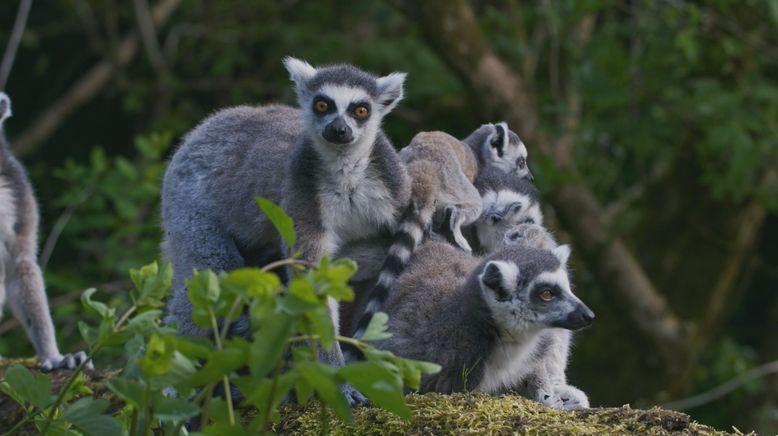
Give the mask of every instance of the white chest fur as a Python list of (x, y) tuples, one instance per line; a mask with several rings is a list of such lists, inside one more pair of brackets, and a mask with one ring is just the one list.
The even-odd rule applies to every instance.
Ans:
[(367, 158), (353, 162), (344, 162), (325, 178), (319, 189), (318, 196), (321, 209), (323, 226), (328, 234), (331, 253), (342, 243), (374, 235), (383, 227), (393, 228), (396, 223), (398, 213), (390, 192), (378, 177), (368, 166)]
[(0, 176), (0, 244), (7, 244), (14, 236), (14, 227), (16, 223), (16, 199), (9, 183), (4, 177)]
[(506, 389), (514, 387), (530, 373), (533, 368), (532, 361), (534, 352), (540, 339), (540, 335), (532, 334), (513, 342), (499, 344), (485, 362), (483, 377), (476, 390), (492, 394), (502, 393)]

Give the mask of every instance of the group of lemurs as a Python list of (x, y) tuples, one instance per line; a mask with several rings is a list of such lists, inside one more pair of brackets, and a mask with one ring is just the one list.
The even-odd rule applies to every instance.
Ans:
[[(442, 132), (421, 132), (398, 152), (381, 128), (382, 120), (403, 99), (404, 72), (379, 77), (347, 64), (316, 67), (289, 56), (283, 62), (293, 81), (299, 107), (276, 105), (234, 107), (215, 112), (187, 134), (169, 162), (162, 188), (163, 256), (174, 264), (173, 294), (168, 302), (168, 322), (176, 323), (181, 334), (207, 336), (212, 332), (193, 324), (185, 282), (195, 268), (227, 271), (246, 266), (260, 266), (298, 252), (303, 260), (316, 262), (325, 256), (354, 258), (359, 268), (351, 283), (357, 295), (353, 303), (344, 307), (330, 299), (329, 313), (340, 333), (359, 338), (376, 312), (388, 313), (390, 337), (375, 344), (400, 356), (441, 364), (440, 373), (422, 376), (420, 392), (449, 392), (476, 390), (494, 394), (516, 392), (550, 406), (568, 408), (589, 407), (586, 394), (566, 382), (566, 370), (571, 332), (589, 325), (595, 314), (572, 293), (567, 267), (570, 247), (558, 244), (545, 228), (525, 145), (505, 123), (485, 124), (462, 140)], [(37, 213), (27, 178), (4, 144), (0, 158), (0, 302), (7, 289), (12, 308), (27, 330), (45, 369), (71, 367), (84, 359), (83, 353), (62, 357), (56, 347), (40, 274), (35, 262)], [(261, 213), (254, 198), (261, 195), (280, 205), (293, 220), (298, 242), (288, 248), (267, 217)], [(321, 360), (336, 367), (361, 357), (355, 349), (341, 350), (337, 342), (331, 350), (319, 349)], [(230, 333), (248, 338), (252, 332), (246, 315), (230, 326)], [(366, 397), (347, 383), (340, 388), (351, 404), (366, 404)], [(11, 111), (7, 99), (0, 99), (0, 123)], [(277, 270), (283, 280), (289, 279), (290, 269)]]

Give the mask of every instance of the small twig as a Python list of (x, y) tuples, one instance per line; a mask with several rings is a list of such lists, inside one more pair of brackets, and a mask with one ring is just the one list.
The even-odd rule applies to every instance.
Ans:
[(27, 20), (32, 3), (32, 0), (21, 0), (14, 24), (0, 67), (0, 91), (4, 90), (12, 68), (20, 42), (26, 27)]
[(683, 399), (667, 403), (661, 405), (662, 408), (677, 410), (682, 411), (698, 407), (711, 402), (725, 395), (752, 380), (766, 376), (774, 373), (778, 373), (778, 360), (776, 360), (751, 369), (712, 389), (697, 395)]
[(166, 62), (159, 44), (155, 27), (149, 7), (146, 0), (133, 0), (134, 10), (143, 44), (152, 65), (159, 75), (159, 79), (164, 80), (168, 77), (169, 72)]
[(45, 271), (47, 265), (50, 259), (57, 242), (72, 216), (78, 208), (81, 205), (90, 197), (93, 190), (93, 186), (89, 186), (82, 191), (78, 198), (69, 205), (57, 219), (50, 232), (43, 247), (39, 260), (39, 264), (42, 271)]

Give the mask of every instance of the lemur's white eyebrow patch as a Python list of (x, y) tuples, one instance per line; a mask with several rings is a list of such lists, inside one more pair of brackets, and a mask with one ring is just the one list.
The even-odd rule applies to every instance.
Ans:
[(342, 114), (349, 109), (348, 108), (351, 103), (369, 101), (372, 99), (367, 92), (362, 88), (339, 85), (325, 84), (319, 89), (318, 93), (323, 95), (333, 100), (336, 106), (338, 114)]

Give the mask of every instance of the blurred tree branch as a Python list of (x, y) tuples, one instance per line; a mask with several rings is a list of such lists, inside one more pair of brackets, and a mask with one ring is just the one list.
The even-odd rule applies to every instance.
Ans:
[(21, 0), (12, 30), (0, 66), (0, 91), (4, 90), (12, 68), (18, 48), (22, 38), (26, 25), (30, 9), (32, 5), (32, 0)]
[[(120, 40), (114, 57), (106, 58), (99, 62), (88, 71), (67, 90), (64, 95), (54, 102), (35, 119), (28, 128), (19, 135), (13, 142), (13, 149), (18, 156), (22, 157), (34, 151), (53, 134), (70, 115), (84, 104), (94, 98), (116, 73), (126, 67), (137, 53), (139, 41), (137, 33), (133, 32)], [(180, 0), (160, 0), (151, 11), (152, 20), (158, 26), (165, 23), (180, 4)]]
[[(670, 372), (677, 372), (686, 366), (690, 352), (688, 348), (691, 331), (675, 314), (664, 297), (658, 291), (636, 257), (621, 238), (610, 234), (606, 214), (593, 192), (580, 180), (571, 152), (581, 105), (580, 98), (572, 89), (560, 90), (567, 105), (559, 120), (563, 128), (561, 136), (553, 137), (541, 128), (540, 117), (532, 87), (521, 74), (513, 69), (494, 52), (479, 28), (469, 3), (465, 0), (446, 1), (442, 0), (420, 2), (394, 0), (395, 4), (416, 21), (430, 45), (479, 96), (482, 107), (488, 111), (499, 112), (540, 153), (552, 158), (559, 171), (572, 175), (577, 182), (562, 184), (551, 193), (550, 200), (565, 228), (570, 234), (581, 255), (601, 280), (626, 302), (625, 307), (641, 334), (652, 342)], [(594, 25), (594, 16), (587, 16), (573, 30), (578, 44), (584, 45)], [(534, 65), (524, 66), (524, 71), (534, 71)], [(530, 57), (529, 62), (537, 62)]]

